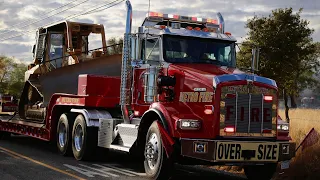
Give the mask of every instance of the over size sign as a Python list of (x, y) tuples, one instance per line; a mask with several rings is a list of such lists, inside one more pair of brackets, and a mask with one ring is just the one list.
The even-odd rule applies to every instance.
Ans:
[[(266, 143), (262, 142), (260, 143), (256, 143), (234, 142), (218, 142), (216, 147), (215, 160), (218, 161), (231, 161), (235, 162), (240, 161), (253, 161), (270, 162), (274, 162), (278, 160), (279, 152), (279, 146), (281, 146), (277, 143), (269, 143), (271, 142)], [(243, 156), (244, 151), (245, 151), (248, 150), (252, 152), (252, 157), (249, 159), (245, 159)]]

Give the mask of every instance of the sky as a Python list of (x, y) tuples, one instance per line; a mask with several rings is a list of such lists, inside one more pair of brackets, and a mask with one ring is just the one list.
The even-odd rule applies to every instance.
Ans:
[[(32, 47), (35, 42), (36, 28), (66, 19), (70, 21), (75, 21), (91, 23), (103, 24), (106, 32), (106, 38), (123, 36), (125, 28), (126, 9), (124, 1), (110, 8), (106, 8), (110, 2), (120, 2), (116, 0), (14, 0), (0, 0), (0, 55), (4, 55), (16, 58), (19, 62), (30, 63), (32, 60)], [(300, 7), (303, 8), (302, 18), (310, 21), (309, 27), (315, 30), (313, 37), (314, 41), (320, 41), (320, 0), (221, 0), (179, 0), (162, 0), (160, 1), (150, 0), (150, 6), (148, 0), (131, 0), (133, 11), (133, 26), (132, 30), (135, 31), (142, 22), (150, 7), (150, 11), (206, 18), (215, 18), (218, 11), (223, 15), (225, 22), (225, 30), (232, 33), (237, 39), (239, 43), (244, 40), (246, 36), (245, 24), (247, 20), (255, 15), (260, 16), (268, 16), (274, 8), (287, 8), (292, 7), (294, 11), (298, 11)]]

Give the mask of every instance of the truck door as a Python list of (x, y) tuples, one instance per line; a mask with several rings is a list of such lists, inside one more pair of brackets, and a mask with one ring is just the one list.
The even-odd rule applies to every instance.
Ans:
[(133, 69), (134, 75), (133, 80), (134, 78), (134, 86), (135, 86), (134, 90), (133, 103), (140, 104), (140, 105), (147, 104), (149, 104), (144, 102), (145, 93), (145, 87), (146, 87), (145, 83), (146, 69), (149, 64), (159, 64), (160, 60), (160, 37), (151, 37), (149, 38), (143, 39), (141, 43), (141, 50), (139, 51), (141, 59), (140, 64)]

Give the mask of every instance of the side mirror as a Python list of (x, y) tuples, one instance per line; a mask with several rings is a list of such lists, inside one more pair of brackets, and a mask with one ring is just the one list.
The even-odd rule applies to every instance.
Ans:
[(137, 49), (136, 51), (137, 47), (137, 37), (135, 35), (131, 35), (130, 38), (130, 46), (131, 46), (130, 50), (131, 58), (129, 58), (133, 61), (137, 60)]
[(140, 50), (141, 48), (141, 42), (137, 36), (136, 35), (132, 35), (130, 38), (130, 43), (131, 47), (130, 49), (131, 59), (131, 63), (133, 67), (139, 67), (141, 63), (142, 65), (141, 58)]
[(259, 57), (260, 49), (255, 47), (255, 48), (252, 49), (252, 57), (251, 66), (251, 70), (254, 72), (259, 70)]

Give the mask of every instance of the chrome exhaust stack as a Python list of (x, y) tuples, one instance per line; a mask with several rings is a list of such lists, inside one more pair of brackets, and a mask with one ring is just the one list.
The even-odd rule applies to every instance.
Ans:
[(225, 25), (223, 17), (221, 13), (219, 11), (216, 16), (217, 16), (219, 26), (220, 30), (220, 33), (224, 34), (225, 30)]
[(126, 21), (126, 25), (123, 43), (122, 67), (121, 72), (121, 81), (120, 98), (120, 102), (122, 114), (124, 119), (125, 123), (130, 123), (129, 110), (128, 106), (131, 104), (131, 76), (132, 72), (131, 72), (130, 51), (130, 45), (131, 45), (130, 41), (130, 37), (132, 25), (132, 7), (130, 1), (131, 0), (126, 0), (127, 14)]

